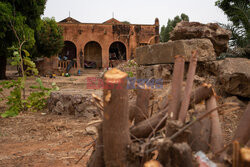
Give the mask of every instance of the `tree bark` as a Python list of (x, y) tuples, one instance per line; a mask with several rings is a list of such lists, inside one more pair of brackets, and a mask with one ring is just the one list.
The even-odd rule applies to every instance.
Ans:
[(0, 55), (0, 63), (1, 61), (0, 70), (0, 80), (6, 79), (6, 69), (7, 61), (7, 57), (4, 52), (2, 54), (4, 55)]
[[(210, 116), (211, 116), (211, 149), (213, 153), (215, 153), (219, 151), (223, 148), (223, 139), (221, 127), (219, 119), (218, 111), (213, 111), (215, 112), (212, 112)], [(217, 107), (216, 100), (215, 96), (211, 96), (207, 101), (206, 99), (206, 107), (207, 111), (209, 111)]]
[(101, 124), (97, 127), (98, 131), (98, 137), (96, 143), (95, 148), (88, 162), (87, 166), (90, 167), (105, 167), (104, 159), (103, 146), (103, 141), (102, 128), (102, 124)]
[(133, 119), (135, 119), (134, 123), (135, 125), (144, 120), (148, 118), (149, 116), (149, 111), (148, 113), (149, 108), (149, 104), (150, 94), (151, 93), (150, 89), (137, 89), (137, 93), (136, 106), (135, 118)]
[(104, 88), (103, 97), (104, 107), (103, 130), (104, 157), (106, 167), (124, 167), (128, 166), (128, 162), (126, 156), (126, 148), (130, 142), (129, 125), (128, 99), (127, 80), (127, 74), (115, 68), (114, 69), (107, 71), (104, 76)]
[(178, 119), (178, 115), (181, 102), (181, 97), (182, 85), (184, 73), (184, 60), (183, 56), (178, 55), (175, 57), (175, 61), (173, 74), (172, 83), (171, 94), (171, 98), (169, 108), (170, 114), (170, 118), (174, 120)]
[(192, 90), (194, 78), (195, 73), (197, 64), (197, 61), (196, 52), (194, 52), (190, 59), (189, 69), (188, 70), (186, 84), (184, 95), (181, 105), (180, 114), (179, 112), (179, 117), (178, 119), (184, 123), (185, 123), (187, 113), (189, 106), (190, 98)]
[(247, 143), (250, 139), (250, 131), (249, 133), (250, 127), (250, 101), (246, 109), (241, 117), (239, 124), (235, 133), (234, 140), (236, 140), (242, 145), (248, 144)]
[[(133, 126), (130, 128), (130, 132), (132, 136), (133, 137), (140, 138), (144, 138), (149, 136), (150, 134), (156, 127), (159, 123), (164, 117), (167, 113), (168, 112), (168, 108), (166, 106), (166, 108), (158, 113), (155, 114), (151, 117), (150, 118), (139, 123), (135, 126)], [(193, 92), (192, 93), (190, 101), (194, 104), (200, 103), (201, 101), (205, 100), (210, 97), (213, 93), (213, 91), (212, 87), (204, 86), (202, 86), (198, 88)], [(165, 118), (156, 130), (156, 131), (164, 127), (165, 126), (167, 117), (165, 117)], [(191, 106), (191, 103), (190, 104)]]

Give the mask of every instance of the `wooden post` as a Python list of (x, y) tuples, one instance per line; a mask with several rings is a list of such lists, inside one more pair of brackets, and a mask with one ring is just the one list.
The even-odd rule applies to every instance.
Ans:
[(149, 107), (150, 91), (151, 93), (150, 89), (137, 89), (137, 93), (136, 106), (135, 120), (134, 123), (135, 125), (142, 121), (147, 119), (149, 116), (149, 111), (148, 113)]
[(128, 163), (126, 157), (126, 148), (130, 142), (129, 127), (128, 97), (127, 82), (127, 74), (115, 68), (114, 69), (107, 71), (104, 76), (104, 88), (103, 97), (104, 107), (103, 130), (104, 157), (106, 167), (126, 167)]
[(247, 143), (250, 139), (250, 121), (249, 123), (250, 119), (250, 101), (246, 109), (241, 117), (238, 127), (235, 134), (234, 139), (235, 140), (240, 141), (238, 142), (242, 145), (248, 144)]
[(172, 82), (171, 95), (171, 99), (169, 108), (170, 114), (170, 118), (175, 120), (178, 118), (179, 108), (180, 108), (182, 85), (184, 73), (184, 60), (183, 56), (178, 55), (175, 57), (175, 61), (173, 75)]
[[(211, 113), (211, 149), (213, 153), (215, 153), (219, 151), (223, 148), (223, 139), (221, 127), (219, 120), (219, 118), (218, 111), (215, 111)], [(216, 100), (215, 96), (213, 95), (207, 100), (206, 101), (206, 107), (207, 111), (209, 111), (217, 107)]]
[(188, 69), (186, 85), (183, 99), (181, 105), (180, 114), (179, 112), (179, 117), (178, 119), (184, 123), (185, 123), (187, 113), (189, 106), (190, 98), (192, 90), (194, 78), (195, 73), (196, 69), (197, 62), (196, 51), (192, 54), (192, 55), (190, 59), (189, 69)]

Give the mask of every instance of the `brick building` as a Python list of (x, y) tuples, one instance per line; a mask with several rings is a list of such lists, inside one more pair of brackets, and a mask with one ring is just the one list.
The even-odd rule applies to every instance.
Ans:
[[(109, 62), (117, 62), (129, 60), (135, 56), (135, 49), (140, 46), (151, 44), (159, 43), (159, 21), (156, 17), (154, 24), (150, 25), (132, 24), (121, 22), (113, 18), (102, 23), (82, 23), (70, 17), (69, 17), (57, 23), (62, 27), (63, 31), (64, 43), (65, 45), (61, 54), (45, 60), (45, 65), (52, 67), (54, 72), (58, 68), (61, 70), (66, 68), (70, 61), (70, 60), (74, 60), (73, 70), (83, 69), (89, 63), (95, 63), (96, 68), (101, 67), (108, 67), (113, 64)], [(67, 57), (67, 61), (59, 60), (58, 57)]]

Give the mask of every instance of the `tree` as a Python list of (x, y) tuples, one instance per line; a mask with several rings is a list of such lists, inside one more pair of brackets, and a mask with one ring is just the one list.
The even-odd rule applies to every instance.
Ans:
[(54, 18), (43, 18), (43, 20), (41, 20), (39, 31), (36, 32), (36, 51), (38, 56), (44, 56), (49, 57), (54, 55), (61, 51), (64, 45), (63, 37), (62, 35), (62, 31), (61, 27), (58, 26)]
[(250, 42), (250, 21), (249, 23), (250, 17), (250, 5), (249, 0), (217, 0), (214, 4), (224, 11), (228, 18), (228, 20), (232, 22), (225, 26), (228, 29), (232, 31), (232, 36), (230, 44), (233, 46), (241, 47), (242, 48), (247, 46)]
[(62, 49), (63, 45), (62, 37), (62, 33), (60, 29), (57, 25), (54, 19), (50, 19), (46, 18), (43, 20), (41, 20), (41, 16), (44, 12), (45, 6), (47, 0), (11, 0), (0, 0), (0, 25), (1, 23), (0, 32), (0, 60), (1, 64), (0, 69), (0, 79), (5, 79), (7, 57), (13, 55), (8, 52), (8, 48), (12, 47), (17, 45), (17, 40), (16, 36), (13, 31), (13, 27), (16, 31), (18, 36), (26, 39), (20, 39), (21, 41), (25, 41), (23, 48), (28, 50), (32, 55), (33, 58), (37, 56), (50, 56), (57, 53)]
[(182, 13), (181, 16), (177, 16), (173, 19), (174, 20), (168, 19), (167, 26), (164, 26), (164, 24), (161, 28), (160, 37), (161, 42), (167, 42), (169, 40), (170, 36), (170, 32), (174, 29), (177, 24), (178, 23), (182, 21), (189, 21), (189, 17), (186, 14)]

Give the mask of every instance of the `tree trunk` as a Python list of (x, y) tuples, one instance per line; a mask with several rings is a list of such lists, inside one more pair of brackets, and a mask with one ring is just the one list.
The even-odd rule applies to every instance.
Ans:
[(6, 79), (6, 69), (7, 61), (7, 57), (4, 52), (3, 55), (0, 55), (0, 63), (1, 61), (0, 70), (0, 80), (5, 79)]
[(250, 131), (249, 133), (250, 127), (250, 101), (246, 109), (241, 117), (238, 127), (235, 134), (234, 139), (235, 140), (240, 141), (238, 142), (242, 145), (248, 144), (247, 143), (250, 139)]
[(98, 131), (98, 137), (96, 143), (95, 148), (88, 162), (87, 166), (90, 167), (105, 167), (104, 159), (103, 146), (103, 145), (102, 124), (101, 124), (97, 127)]
[(128, 162), (126, 156), (126, 149), (130, 142), (129, 125), (128, 99), (127, 80), (127, 74), (115, 68), (114, 69), (107, 71), (104, 76), (104, 90), (103, 97), (104, 107), (103, 130), (104, 157), (105, 165), (107, 167), (124, 167), (128, 166)]
[(189, 106), (191, 93), (192, 91), (193, 84), (195, 72), (196, 71), (197, 61), (196, 52), (193, 52), (195, 53), (191, 56), (190, 61), (189, 67), (187, 75), (186, 85), (183, 99), (181, 105), (179, 116), (179, 118), (178, 119), (184, 123), (185, 123), (187, 113)]
[(184, 72), (184, 60), (183, 56), (177, 55), (175, 58), (174, 70), (173, 73), (171, 93), (171, 100), (169, 104), (170, 119), (171, 119), (175, 120), (179, 118), (178, 117), (181, 101), (181, 97), (182, 87)]
[(148, 113), (149, 107), (150, 91), (151, 93), (150, 89), (137, 89), (137, 93), (136, 106), (135, 120), (134, 124), (136, 125), (137, 124), (142, 121), (147, 119), (149, 116), (149, 111)]
[[(211, 149), (213, 153), (215, 153), (219, 151), (223, 148), (223, 139), (221, 127), (219, 119), (218, 111), (215, 111), (211, 113)], [(215, 96), (211, 96), (207, 101), (206, 99), (206, 107), (207, 111), (209, 111), (217, 107)]]

